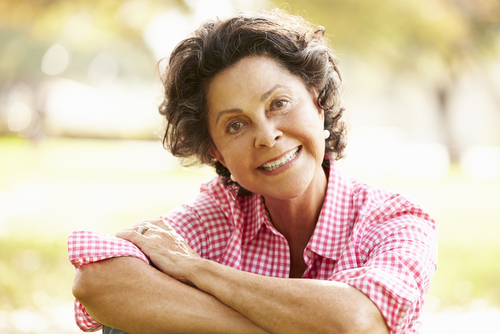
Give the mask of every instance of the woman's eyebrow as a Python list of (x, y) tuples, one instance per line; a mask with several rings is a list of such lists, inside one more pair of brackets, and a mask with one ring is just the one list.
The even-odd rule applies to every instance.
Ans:
[(278, 84), (274, 86), (271, 89), (264, 93), (261, 97), (261, 101), (263, 101), (267, 99), (273, 92), (279, 89), (288, 89), (290, 88), (284, 85)]
[(237, 108), (233, 108), (231, 109), (223, 110), (218, 113), (217, 115), (216, 122), (216, 126), (219, 121), (219, 120), (224, 114), (233, 113), (241, 113), (244, 111), (241, 109)]

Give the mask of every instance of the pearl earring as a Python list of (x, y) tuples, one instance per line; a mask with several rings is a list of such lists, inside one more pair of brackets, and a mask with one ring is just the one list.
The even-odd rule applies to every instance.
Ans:
[(326, 129), (324, 131), (324, 137), (325, 139), (329, 138), (330, 134), (330, 131)]
[(233, 182), (237, 182), (232, 174), (231, 173), (230, 178)]

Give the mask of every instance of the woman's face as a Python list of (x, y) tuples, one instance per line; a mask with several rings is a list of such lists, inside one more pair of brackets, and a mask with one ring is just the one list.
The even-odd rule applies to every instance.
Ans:
[(325, 150), (323, 110), (316, 105), (317, 92), (310, 92), (300, 78), (293, 75), (272, 58), (263, 56), (247, 57), (216, 75), (210, 84), (207, 94), (209, 113), (208, 117), (210, 133), (215, 144), (210, 153), (229, 169), (233, 177), (241, 186), (253, 192), (279, 199), (292, 199), (301, 195), (317, 177), (324, 177), (324, 172), (321, 166)]

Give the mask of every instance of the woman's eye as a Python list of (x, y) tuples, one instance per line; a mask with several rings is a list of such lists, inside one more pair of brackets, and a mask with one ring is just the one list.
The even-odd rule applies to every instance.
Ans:
[(288, 101), (282, 100), (278, 100), (273, 102), (271, 107), (273, 108), (271, 109), (280, 109), (286, 106), (287, 102)]
[(242, 125), (242, 123), (238, 121), (237, 121), (229, 124), (227, 129), (229, 133), (236, 132), (241, 129)]

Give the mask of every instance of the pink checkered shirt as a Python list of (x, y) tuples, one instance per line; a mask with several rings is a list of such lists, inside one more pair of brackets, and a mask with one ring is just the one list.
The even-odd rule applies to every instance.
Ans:
[[(420, 318), (425, 294), (429, 291), (431, 278), (437, 267), (437, 237), (436, 224), (429, 215), (400, 195), (369, 186), (357, 179), (345, 176), (331, 160), (326, 198), (313, 235), (303, 253), (307, 267), (302, 278), (343, 282), (360, 290), (378, 306), (392, 333), (420, 333)], [(237, 269), (262, 275), (285, 278), (289, 278), (290, 256), (287, 241), (272, 225), (262, 197), (256, 194), (239, 198), (233, 190), (223, 185), (219, 178), (215, 177), (202, 185), (200, 194), (189, 202), (179, 206), (161, 218), (165, 220), (203, 257)], [(148, 261), (138, 248), (126, 241), (94, 232), (76, 231), (71, 234), (68, 241), (69, 257), (75, 267), (116, 256), (134, 256)], [(75, 300), (76, 322), (83, 331), (97, 331), (101, 326), (87, 314), (83, 306)]]

